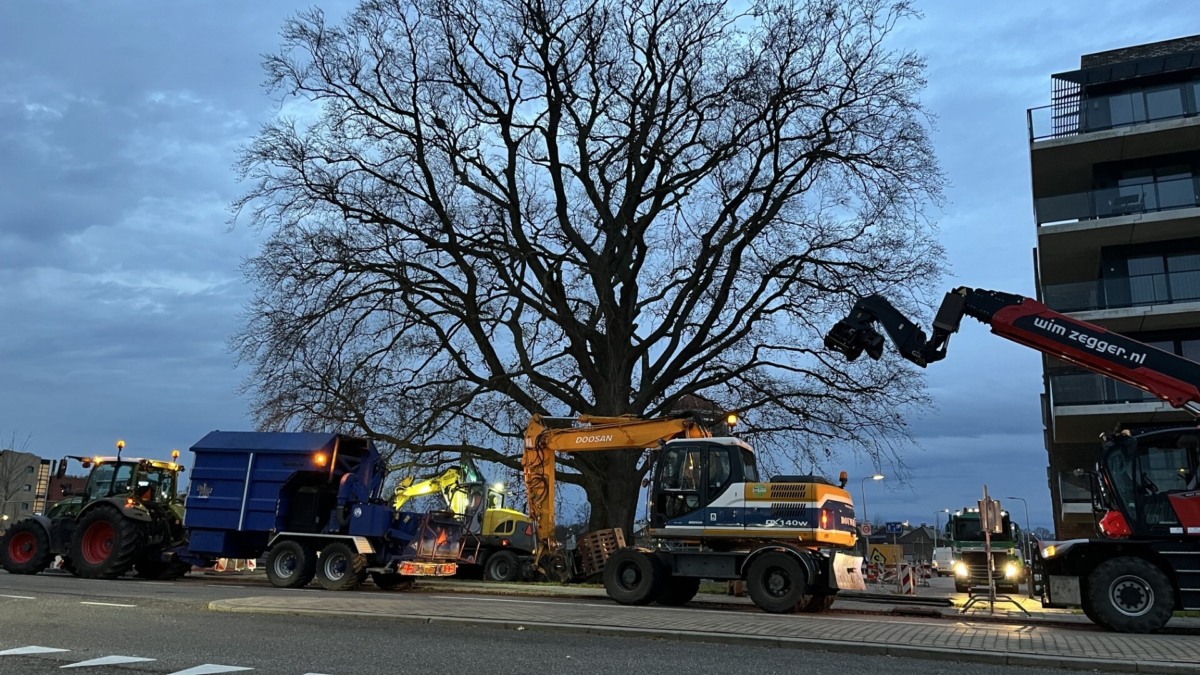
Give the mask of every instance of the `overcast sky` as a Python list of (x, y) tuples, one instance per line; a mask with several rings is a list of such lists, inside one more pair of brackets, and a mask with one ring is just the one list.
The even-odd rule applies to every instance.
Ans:
[[(238, 266), (260, 243), (247, 227), (227, 228), (226, 205), (240, 192), (231, 168), (237, 149), (277, 108), (261, 89), (260, 53), (275, 50), (282, 18), (305, 6), (294, 1), (56, 2), (0, 2), (0, 433), (32, 434), (31, 450), (47, 457), (108, 452), (119, 437), (138, 455), (166, 457), (172, 447), (184, 450), (210, 429), (247, 430), (246, 402), (234, 393), (243, 376), (225, 347), (249, 292)], [(1200, 33), (1193, 2), (1117, 2), (1033, 0), (998, 4), (957, 1), (917, 3), (926, 18), (903, 25), (894, 42), (929, 56), (928, 108), (938, 116), (935, 147), (952, 186), (939, 224), (952, 268), (944, 286), (971, 285), (1032, 295), (1034, 234), (1029, 189), (1026, 108), (1049, 104), (1050, 74), (1078, 68), (1080, 54)], [(867, 486), (870, 517), (932, 523), (934, 511), (972, 504), (986, 480), (993, 495), (1028, 497), (1034, 526), (1051, 524), (1038, 396), (1041, 389), (1038, 355), (995, 337), (968, 319), (947, 360), (930, 368), (929, 380), (938, 408), (913, 423), (919, 442), (905, 453), (913, 478), (904, 486), (891, 479)], [(317, 1), (332, 16), (341, 15), (347, 3)], [(875, 470), (847, 459), (845, 468), (858, 477)]]

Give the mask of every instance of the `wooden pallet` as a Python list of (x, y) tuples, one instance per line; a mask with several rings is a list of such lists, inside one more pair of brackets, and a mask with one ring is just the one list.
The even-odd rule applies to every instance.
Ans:
[(582, 570), (587, 577), (601, 572), (608, 558), (616, 551), (626, 545), (622, 528), (616, 528), (591, 532), (580, 537), (576, 544), (576, 551)]

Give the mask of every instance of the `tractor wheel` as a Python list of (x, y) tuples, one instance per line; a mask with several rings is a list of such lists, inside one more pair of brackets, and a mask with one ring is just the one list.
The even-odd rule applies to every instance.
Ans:
[(35, 520), (27, 519), (15, 523), (0, 540), (0, 567), (13, 574), (36, 574), (47, 569), (53, 560), (50, 550), (50, 540), (45, 528)]
[(335, 542), (327, 546), (321, 551), (318, 563), (316, 576), (319, 584), (327, 590), (343, 591), (356, 589), (364, 582), (367, 576), (367, 561), (365, 556), (357, 553), (348, 544), (341, 542)]
[(1087, 594), (1098, 624), (1114, 631), (1132, 633), (1150, 633), (1159, 631), (1170, 619), (1174, 610), (1175, 600), (1172, 585), (1162, 570), (1150, 562), (1135, 557), (1118, 557), (1100, 564), (1089, 576), (1087, 582)]
[(404, 591), (409, 590), (413, 587), (414, 581), (413, 577), (396, 573), (377, 573), (371, 573), (372, 580), (379, 589), (385, 591)]
[(801, 606), (806, 606), (811, 600), (805, 569), (793, 555), (785, 552), (776, 551), (763, 554), (750, 566), (746, 580), (747, 589), (755, 605), (766, 612), (777, 613), (793, 613)]
[(664, 581), (663, 591), (656, 600), (657, 604), (667, 606), (680, 606), (685, 605), (693, 599), (698, 592), (701, 580), (697, 577), (681, 577), (669, 576)]
[(485, 579), (490, 581), (509, 582), (518, 580), (521, 573), (521, 565), (518, 556), (510, 551), (503, 550), (491, 554), (487, 558), (485, 566)]
[(613, 553), (606, 562), (603, 573), (604, 585), (609, 597), (621, 604), (630, 605), (645, 605), (654, 601), (662, 594), (666, 574), (659, 558), (647, 552), (632, 548), (624, 548)]
[(101, 506), (83, 515), (72, 535), (71, 558), (80, 577), (98, 579), (116, 579), (129, 571), (142, 554), (143, 528), (110, 506)]
[(275, 543), (268, 551), (265, 562), (267, 578), (277, 588), (298, 588), (308, 585), (316, 574), (317, 560), (316, 552), (312, 548), (297, 541), (287, 540)]
[(836, 594), (814, 594), (808, 603), (800, 607), (800, 611), (806, 613), (821, 613), (828, 612), (831, 608), (836, 598)]

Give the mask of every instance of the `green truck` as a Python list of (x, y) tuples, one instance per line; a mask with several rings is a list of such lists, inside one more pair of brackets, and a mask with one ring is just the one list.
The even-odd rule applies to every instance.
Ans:
[[(945, 538), (953, 552), (953, 567), (956, 591), (963, 593), (969, 592), (972, 587), (986, 586), (988, 582), (988, 568), (985, 550), (985, 537), (980, 525), (979, 508), (965, 508), (951, 514), (945, 527)], [(1024, 562), (1021, 552), (1019, 527), (1011, 522), (1007, 511), (1002, 511), (1002, 533), (994, 533), (990, 536), (993, 561), (992, 573), (998, 593), (1019, 593), (1019, 586), (1025, 573)]]

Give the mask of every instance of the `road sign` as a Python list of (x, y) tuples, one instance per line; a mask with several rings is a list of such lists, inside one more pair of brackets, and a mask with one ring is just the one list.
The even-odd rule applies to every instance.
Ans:
[(901, 561), (903, 557), (903, 547), (894, 545), (886, 545), (872, 544), (869, 549), (868, 558), (869, 562), (879, 565), (892, 565)]
[(886, 522), (886, 534), (903, 534), (903, 522)]
[(860, 527), (862, 536), (870, 536), (872, 533), (872, 526), (868, 523), (863, 523)]

